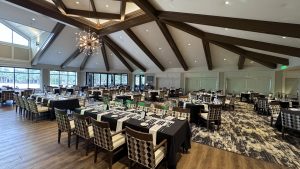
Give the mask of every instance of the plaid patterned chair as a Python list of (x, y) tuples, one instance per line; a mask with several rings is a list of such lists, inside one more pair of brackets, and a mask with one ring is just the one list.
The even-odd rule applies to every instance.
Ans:
[(83, 115), (78, 114), (74, 114), (75, 125), (76, 143), (76, 151), (78, 148), (79, 138), (83, 138), (85, 140), (86, 148), (86, 155), (88, 155), (89, 145), (93, 139), (94, 137), (93, 127), (90, 125), (88, 123), (89, 118), (88, 118)]
[(177, 118), (185, 118), (189, 123), (190, 119), (190, 109), (188, 108), (183, 109), (185, 108), (175, 107), (174, 106), (173, 110), (176, 117)]
[(68, 116), (66, 111), (55, 108), (55, 112), (56, 120), (58, 124), (58, 142), (60, 145), (61, 133), (63, 132), (67, 132), (68, 134), (68, 147), (70, 147), (71, 134), (74, 133), (75, 128), (75, 124), (74, 120), (69, 120)]
[(98, 150), (99, 146), (102, 150), (103, 149), (108, 152), (109, 164), (109, 168), (111, 169), (112, 167), (112, 165), (113, 155), (119, 152), (124, 144), (125, 144), (125, 135), (124, 135), (121, 133), (126, 131), (124, 130), (122, 130), (118, 132), (114, 133), (111, 132), (108, 122), (103, 122), (92, 119), (92, 123), (94, 134), (95, 153), (94, 160), (95, 164), (97, 162), (97, 158)]
[(268, 99), (263, 98), (259, 98), (258, 101), (258, 112), (263, 114), (266, 113), (269, 107), (268, 104)]
[(153, 138), (152, 134), (144, 133), (136, 131), (127, 127), (126, 130), (126, 136), (128, 153), (128, 157), (130, 161), (129, 168), (131, 168), (132, 164), (132, 162), (135, 162), (147, 168), (152, 169), (156, 168), (156, 167), (164, 161), (165, 163), (165, 168), (167, 168), (166, 166), (166, 162), (167, 162), (165, 158), (167, 153), (167, 141), (166, 139), (162, 141), (159, 145), (155, 146), (154, 146), (153, 142)]
[[(23, 115), (22, 114), (24, 109), (25, 112), (25, 104), (23, 100), (22, 96), (17, 96), (19, 101), (19, 114)], [(24, 112), (24, 114), (25, 114), (25, 113)]]
[(14, 94), (15, 106), (16, 115), (18, 111), (19, 108), (19, 114), (20, 112), (20, 102), (17, 94)]
[(214, 123), (214, 125), (218, 125), (218, 130), (221, 124), (221, 117), (222, 105), (210, 105), (209, 108), (209, 112), (207, 113), (200, 113), (200, 118), (204, 119), (206, 122), (208, 130), (210, 125), (212, 123)]
[(36, 103), (35, 100), (31, 99), (27, 99), (29, 104), (30, 110), (32, 114), (31, 115), (31, 119), (36, 121), (38, 117), (39, 119), (42, 116), (43, 117), (47, 115), (49, 115), (50, 112), (48, 107), (39, 105), (39, 107)]
[(24, 115), (27, 119), (31, 119), (29, 118), (32, 117), (32, 114), (28, 100), (25, 96), (22, 96), (23, 102), (25, 107), (24, 108)]
[(207, 102), (207, 103), (211, 102), (211, 96), (209, 95), (202, 95), (203, 101), (203, 102)]
[(276, 121), (281, 111), (280, 103), (278, 102), (270, 102), (269, 105), (269, 110), (271, 117), (271, 126), (273, 125), (273, 121)]
[(300, 114), (298, 112), (288, 111), (289, 110), (285, 110), (283, 111), (282, 112), (282, 117), (281, 115), (282, 121), (282, 138), (284, 138), (284, 136), (286, 129), (290, 129), (295, 130), (299, 132), (300, 130)]

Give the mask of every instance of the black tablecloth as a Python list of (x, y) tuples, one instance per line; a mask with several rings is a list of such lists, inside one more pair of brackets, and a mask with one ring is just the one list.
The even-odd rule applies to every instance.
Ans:
[[(80, 106), (79, 104), (79, 100), (77, 99), (69, 99), (65, 100), (50, 100), (49, 109), (50, 107), (50, 119), (55, 119), (55, 112), (54, 108), (62, 109), (75, 110), (73, 109), (81, 107)], [(44, 98), (43, 100), (43, 104), (46, 105), (48, 104), (48, 100), (50, 99)]]
[(248, 93), (241, 93), (240, 101), (242, 102), (243, 98), (247, 99), (246, 100), (246, 102), (250, 102), (250, 94)]
[(150, 101), (155, 101), (153, 102), (157, 101), (157, 97), (156, 97), (158, 94), (158, 92), (150, 92)]
[[(168, 146), (167, 153), (168, 168), (176, 168), (177, 162), (177, 152), (181, 151), (180, 150), (180, 147), (183, 146), (187, 149), (191, 149), (191, 130), (188, 122), (184, 120), (185, 121), (176, 120), (174, 124), (173, 123), (171, 127), (165, 129), (163, 132), (159, 131), (157, 133), (157, 144), (159, 144), (162, 140), (167, 139)], [(133, 129), (143, 132), (149, 133), (149, 129), (140, 125), (141, 121), (134, 119), (130, 119), (128, 120), (123, 122), (123, 129), (127, 126)], [(117, 119), (111, 117), (112, 114), (104, 115), (103, 115), (100, 120), (103, 121), (109, 122), (111, 130), (115, 130), (117, 125)], [(95, 119), (97, 119), (97, 114), (89, 111), (85, 111), (85, 116), (89, 116)]]
[(204, 109), (204, 105), (197, 105), (188, 103), (185, 105), (187, 106), (185, 107), (190, 109), (190, 122), (193, 123), (197, 124), (199, 120), (198, 113), (200, 113), (202, 109), (203, 111)]
[(122, 99), (123, 100), (123, 104), (126, 104), (126, 100), (131, 100), (131, 96), (126, 95), (122, 95), (120, 96), (116, 96), (116, 99)]

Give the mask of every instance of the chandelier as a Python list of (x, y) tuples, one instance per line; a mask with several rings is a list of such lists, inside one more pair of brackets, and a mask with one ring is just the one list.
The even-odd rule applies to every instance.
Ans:
[(98, 36), (95, 32), (91, 32), (89, 28), (89, 31), (85, 31), (85, 30), (78, 33), (77, 34), (78, 37), (76, 38), (78, 42), (77, 45), (80, 51), (86, 55), (90, 56), (95, 53), (97, 54), (99, 50), (99, 48), (102, 44), (99, 39), (99, 34)]
[[(85, 54), (86, 56), (90, 56), (94, 54), (94, 53), (98, 54), (99, 49), (102, 44), (99, 39), (99, 34), (98, 36), (95, 32), (91, 32), (90, 26), (87, 31), (84, 30), (78, 33), (76, 33), (77, 35), (76, 39), (77, 41), (77, 45), (80, 51), (81, 52)], [(91, 4), (89, 2), (89, 12), (90, 10), (90, 6)]]

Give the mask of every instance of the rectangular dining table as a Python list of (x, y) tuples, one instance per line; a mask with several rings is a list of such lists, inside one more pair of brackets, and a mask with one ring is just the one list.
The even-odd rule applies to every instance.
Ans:
[[(191, 130), (188, 121), (184, 120), (179, 120), (175, 119), (173, 124), (169, 127), (166, 128), (162, 131), (158, 130), (157, 133), (157, 139), (156, 141), (158, 145), (162, 140), (167, 139), (167, 154), (168, 168), (171, 169), (176, 169), (177, 161), (177, 152), (179, 152), (181, 147), (187, 150), (191, 148)], [(131, 118), (123, 122), (123, 124), (122, 128), (129, 127), (135, 130), (143, 132), (149, 133), (149, 128), (139, 125), (144, 121), (140, 120), (134, 119)], [(111, 130), (116, 130), (117, 122), (118, 122), (118, 118), (116, 118), (112, 117), (112, 114), (101, 115), (101, 121), (104, 121), (109, 122)], [(84, 115), (92, 118), (97, 119), (97, 112), (89, 111), (85, 111)]]

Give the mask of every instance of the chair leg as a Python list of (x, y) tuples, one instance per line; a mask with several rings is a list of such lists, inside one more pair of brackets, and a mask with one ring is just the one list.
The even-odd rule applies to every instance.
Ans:
[(71, 135), (71, 131), (68, 131), (68, 147), (70, 148)]
[(58, 144), (60, 144), (61, 134), (61, 130), (59, 128), (58, 130)]
[(273, 117), (271, 115), (271, 126), (273, 126)]
[(284, 139), (284, 135), (285, 129), (286, 128), (282, 127), (282, 139)]
[(130, 160), (129, 159), (129, 164), (128, 169), (131, 169), (132, 165), (132, 161)]
[(94, 158), (94, 163), (98, 162), (97, 161), (98, 147), (99, 146), (95, 145), (95, 149)]
[(88, 155), (89, 146), (90, 140), (91, 139), (87, 139), (85, 140), (86, 144), (85, 142), (86, 146), (86, 155)]
[(109, 158), (108, 156), (109, 160), (109, 169), (112, 169), (112, 165), (113, 157), (113, 152), (109, 152)]
[(76, 150), (78, 150), (79, 137), (80, 136), (76, 135)]

